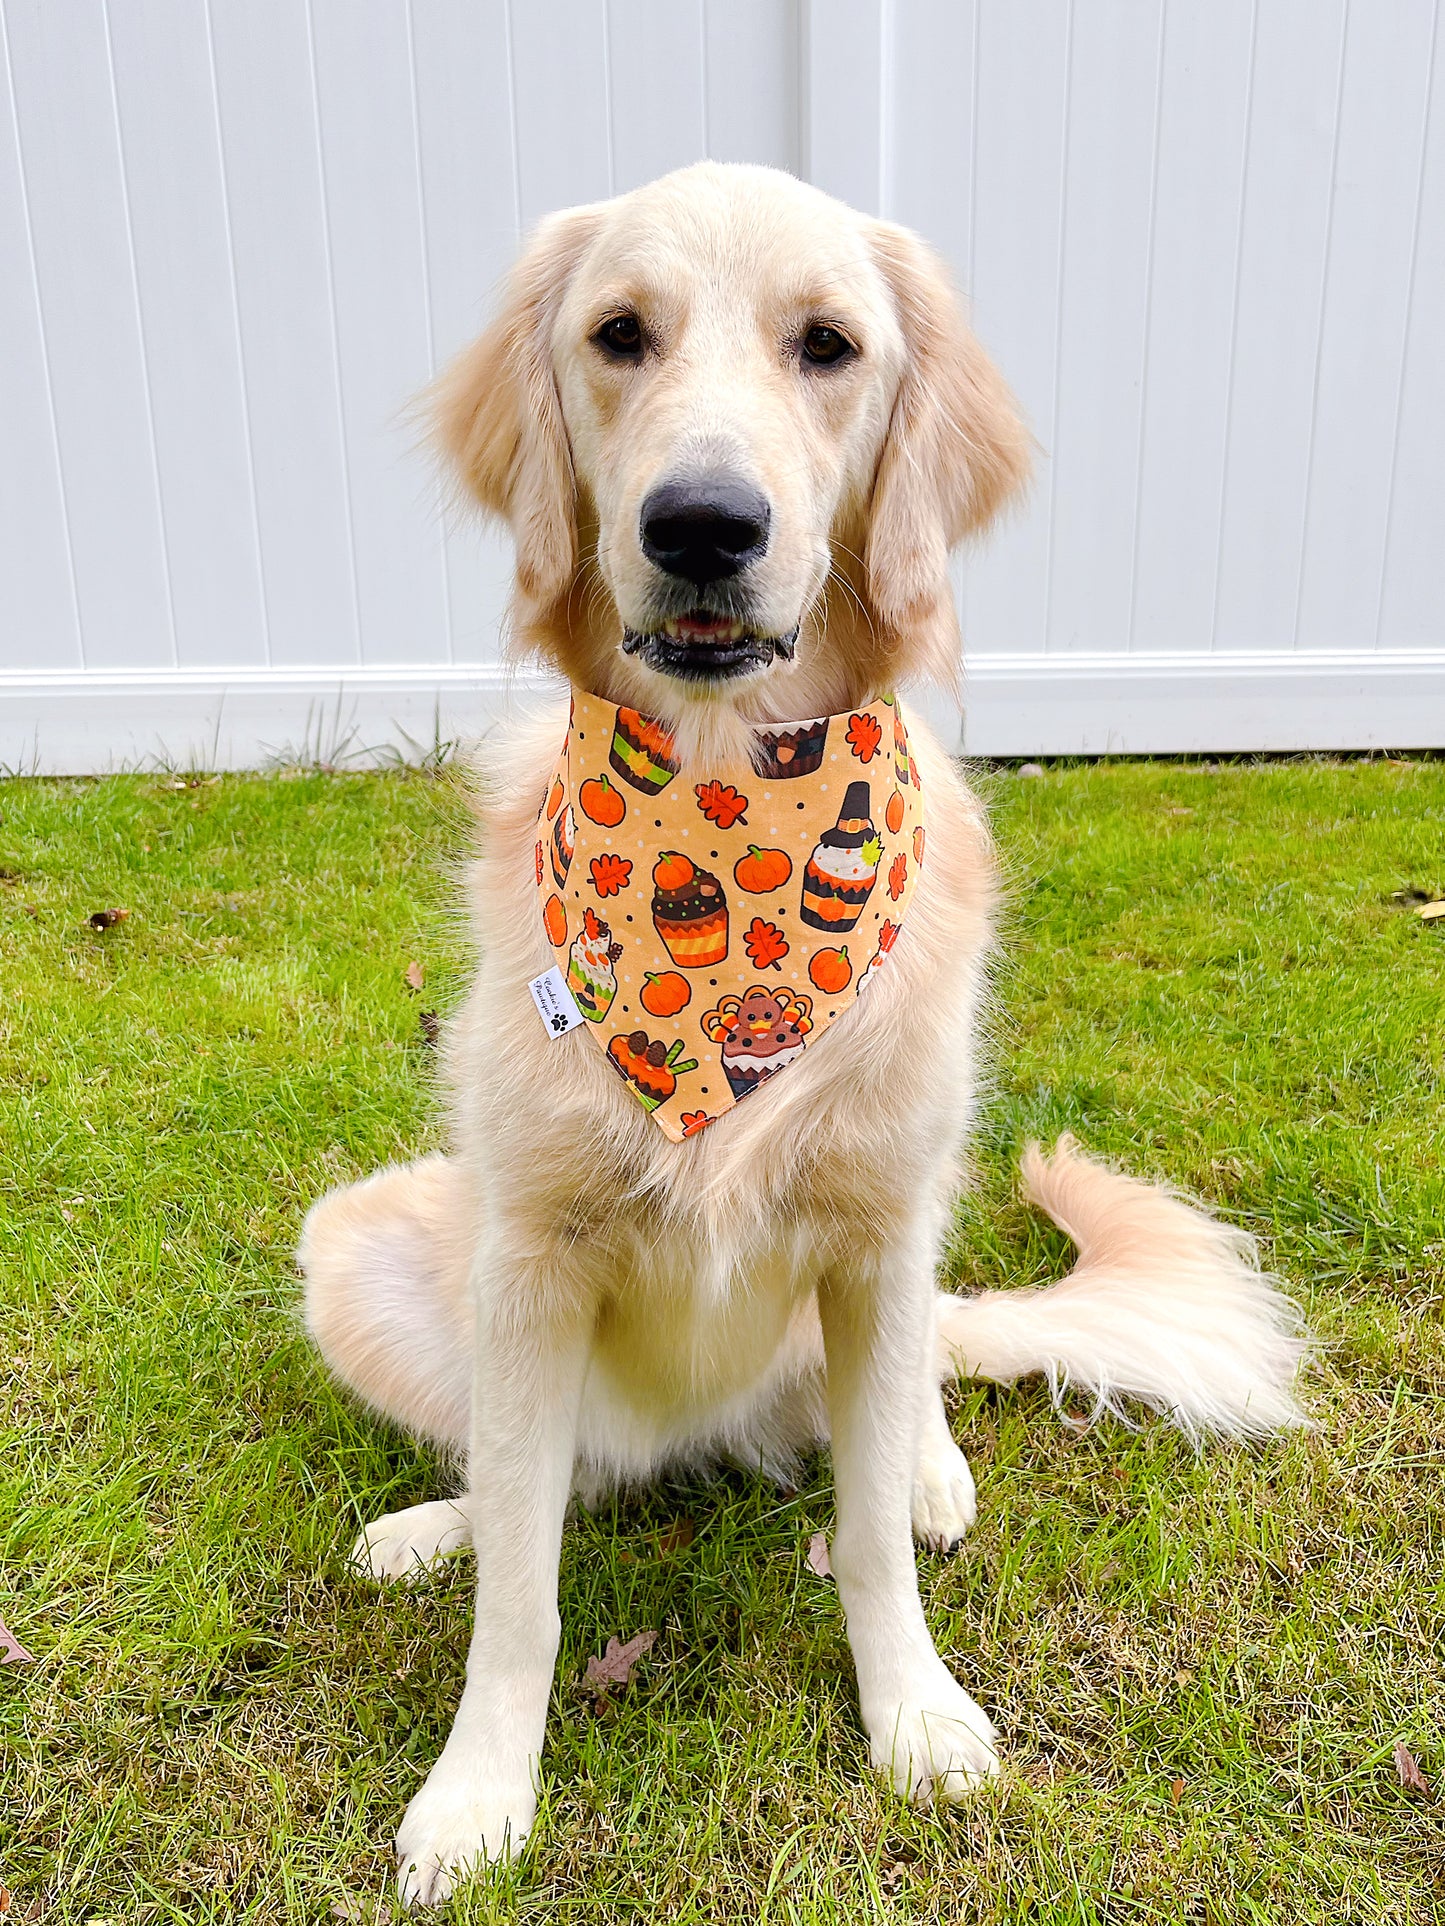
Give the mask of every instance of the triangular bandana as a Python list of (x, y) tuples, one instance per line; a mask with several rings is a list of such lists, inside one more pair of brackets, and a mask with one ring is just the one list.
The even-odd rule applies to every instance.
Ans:
[(755, 766), (681, 774), (668, 731), (648, 717), (575, 691), (567, 738), (539, 815), (535, 862), (541, 918), (574, 1002), (609, 1062), (673, 1142), (695, 1134), (812, 1047), (882, 968), (902, 926), (925, 851), (923, 796), (901, 709), (892, 697), (842, 715), (756, 730)]

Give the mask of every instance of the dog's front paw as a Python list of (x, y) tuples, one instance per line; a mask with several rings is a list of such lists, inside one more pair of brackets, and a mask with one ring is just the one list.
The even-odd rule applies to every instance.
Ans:
[(999, 1768), (997, 1733), (988, 1717), (939, 1662), (937, 1669), (918, 1690), (866, 1719), (874, 1768), (888, 1775), (897, 1790), (915, 1800), (923, 1800), (932, 1792), (955, 1802), (978, 1790)]
[(935, 1445), (925, 1440), (913, 1486), (911, 1506), (913, 1535), (919, 1544), (936, 1551), (953, 1551), (975, 1522), (977, 1510), (974, 1481), (965, 1456), (951, 1440)]
[(530, 1781), (507, 1787), (480, 1771), (450, 1765), (444, 1754), (408, 1807), (397, 1836), (400, 1896), (405, 1905), (436, 1905), (447, 1899), (460, 1879), (479, 1866), (518, 1852), (535, 1816), (536, 1796)]
[(471, 1526), (461, 1502), (446, 1500), (420, 1504), (383, 1516), (367, 1526), (354, 1543), (348, 1561), (354, 1571), (378, 1582), (419, 1579), (436, 1563), (467, 1547), (471, 1541)]

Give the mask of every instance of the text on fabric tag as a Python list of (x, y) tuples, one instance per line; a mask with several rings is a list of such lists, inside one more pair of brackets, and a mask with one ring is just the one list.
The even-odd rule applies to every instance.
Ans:
[(584, 1019), (568, 989), (561, 970), (554, 965), (540, 975), (530, 980), (528, 987), (536, 1007), (549, 1033), (554, 1036), (561, 1036), (582, 1024)]

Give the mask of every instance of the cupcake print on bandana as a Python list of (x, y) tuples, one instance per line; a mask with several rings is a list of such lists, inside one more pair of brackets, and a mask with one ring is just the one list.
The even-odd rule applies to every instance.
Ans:
[(856, 712), (758, 728), (747, 767), (681, 769), (671, 736), (657, 719), (575, 691), (567, 735), (539, 811), (536, 845), (539, 939), (560, 967), (590, 1036), (624, 1087), (674, 1142), (696, 1135), (816, 1048), (847, 1049), (849, 1026), (835, 1039), (824, 1035), (884, 969), (902, 932), (924, 850), (924, 797), (900, 705), (884, 697)]
[(613, 940), (610, 926), (589, 907), (583, 911), (583, 928), (572, 944), (566, 975), (567, 987), (583, 1016), (593, 1022), (601, 1022), (616, 995), (617, 984), (612, 966), (622, 953), (622, 945)]
[(804, 875), (800, 913), (802, 920), (820, 930), (837, 933), (853, 931), (875, 886), (883, 845), (870, 816), (870, 784), (859, 780), (849, 784), (836, 824), (824, 833), (809, 858)]
[(728, 909), (719, 879), (679, 852), (663, 852), (652, 872), (654, 887), (652, 914), (655, 927), (672, 960), (681, 967), (696, 969), (720, 965), (728, 952)]

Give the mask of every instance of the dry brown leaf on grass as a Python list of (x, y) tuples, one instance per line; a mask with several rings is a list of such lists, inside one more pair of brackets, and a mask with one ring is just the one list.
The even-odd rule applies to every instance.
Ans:
[(128, 918), (130, 911), (126, 908), (115, 907), (96, 911), (88, 917), (89, 926), (98, 931), (103, 931)]
[(664, 1556), (676, 1550), (685, 1549), (691, 1545), (695, 1536), (695, 1524), (692, 1518), (685, 1515), (676, 1519), (662, 1532), (655, 1535), (654, 1542), (658, 1553)]
[(813, 1534), (810, 1541), (806, 1557), (809, 1566), (819, 1578), (830, 1578), (834, 1576), (830, 1560), (828, 1542), (824, 1533), (820, 1531)]
[(412, 961), (407, 966), (405, 973), (405, 982), (413, 992), (419, 992), (425, 987), (425, 972), (422, 964), (416, 961)]
[(1394, 1762), (1400, 1784), (1404, 1790), (1424, 1798), (1430, 1798), (1432, 1794), (1430, 1783), (1410, 1750), (1401, 1742), (1395, 1745), (1393, 1755)]
[(655, 1630), (647, 1630), (625, 1641), (610, 1636), (604, 1656), (588, 1658), (583, 1681), (602, 1698), (612, 1686), (625, 1687), (630, 1683), (633, 1669), (640, 1658), (653, 1648), (658, 1635)]
[(1434, 921), (1445, 917), (1445, 898), (1420, 904), (1417, 908), (1416, 913), (1423, 921)]
[(26, 1649), (5, 1624), (3, 1620), (0, 1620), (0, 1663), (11, 1664), (34, 1663), (34, 1655)]

